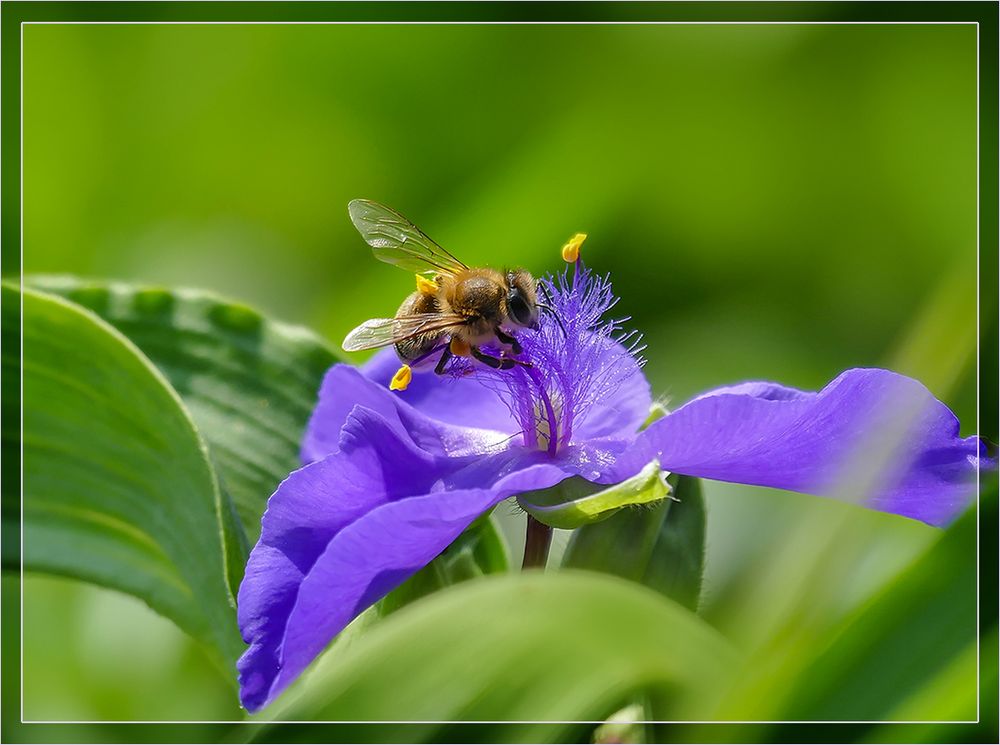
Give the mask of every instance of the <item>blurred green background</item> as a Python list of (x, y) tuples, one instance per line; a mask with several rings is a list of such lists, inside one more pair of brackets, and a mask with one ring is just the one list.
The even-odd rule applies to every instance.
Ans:
[[(559, 268), (559, 246), (577, 230), (590, 233), (583, 252), (591, 266), (612, 273), (624, 313), (646, 334), (649, 377), (656, 392), (677, 404), (708, 387), (754, 378), (815, 389), (849, 366), (884, 366), (918, 377), (957, 412), (965, 435), (976, 427), (976, 28), (961, 26), (27, 26), (24, 30), (24, 270), (207, 288), (255, 306), (273, 317), (311, 327), (336, 344), (362, 319), (390, 314), (413, 278), (374, 260), (346, 217), (347, 201), (363, 196), (392, 205), (469, 263), (518, 264), (538, 274)], [(703, 613), (736, 640), (785, 623), (823, 624), (854, 607), (934, 540), (937, 532), (921, 524), (801, 495), (710, 482), (708, 560)], [(24, 713), (27, 719), (223, 719), (240, 716), (233, 690), (182, 633), (132, 598), (65, 580), (27, 576), (24, 589)]]

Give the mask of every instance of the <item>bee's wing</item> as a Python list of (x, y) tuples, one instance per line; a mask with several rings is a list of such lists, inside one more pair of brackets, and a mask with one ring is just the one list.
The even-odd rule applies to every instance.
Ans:
[(359, 351), (392, 345), (420, 335), (434, 333), (443, 334), (450, 330), (458, 328), (464, 323), (464, 319), (456, 314), (423, 313), (401, 316), (394, 318), (372, 319), (365, 322), (350, 332), (343, 341), (342, 348), (349, 352)]
[(449, 252), (441, 247), (399, 213), (381, 204), (369, 200), (357, 199), (349, 202), (349, 212), (352, 222), (367, 243), (371, 246), (376, 257), (385, 262), (415, 273), (454, 274), (468, 267)]

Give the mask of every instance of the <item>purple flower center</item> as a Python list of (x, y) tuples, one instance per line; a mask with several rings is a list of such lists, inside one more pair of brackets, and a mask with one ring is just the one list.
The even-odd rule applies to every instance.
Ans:
[[(551, 312), (543, 312), (538, 330), (524, 329), (516, 334), (523, 350), (517, 359), (531, 364), (503, 372), (476, 365), (473, 377), (500, 395), (521, 427), (524, 446), (544, 451), (554, 456), (572, 443), (575, 428), (584, 421), (597, 403), (614, 399), (616, 390), (640, 369), (644, 361), (640, 356), (644, 348), (639, 332), (623, 329), (628, 318), (604, 318), (619, 300), (613, 293), (609, 275), (596, 275), (578, 259), (572, 269), (539, 279), (539, 300), (551, 306)], [(456, 366), (456, 374), (468, 375), (468, 362), (460, 361)]]

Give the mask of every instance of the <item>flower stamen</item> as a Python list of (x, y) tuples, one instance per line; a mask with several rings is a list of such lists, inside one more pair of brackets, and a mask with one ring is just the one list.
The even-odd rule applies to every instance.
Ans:
[[(534, 405), (537, 424), (535, 430), (539, 449), (546, 450), (551, 455), (555, 455), (560, 443), (560, 434), (559, 421), (556, 410), (538, 371), (534, 367), (526, 369), (531, 378), (537, 391), (542, 406)], [(540, 407), (545, 411), (539, 411)]]

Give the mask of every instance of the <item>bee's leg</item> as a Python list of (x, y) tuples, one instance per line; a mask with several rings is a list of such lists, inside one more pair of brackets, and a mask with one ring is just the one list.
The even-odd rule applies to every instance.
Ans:
[(511, 347), (514, 354), (520, 355), (523, 350), (517, 339), (512, 336), (507, 334), (498, 327), (495, 330), (495, 335), (500, 342)]
[(477, 360), (495, 369), (506, 370), (512, 369), (516, 364), (514, 360), (506, 358), (497, 358), (489, 355), (483, 352), (476, 346), (471, 346), (471, 355)]
[(530, 363), (510, 358), (500, 357), (501, 358), (493, 357), (483, 352), (477, 347), (473, 346), (471, 349), (471, 354), (474, 358), (495, 369), (506, 370), (512, 369), (518, 365), (525, 367), (533, 367)]
[(451, 359), (452, 355), (449, 345), (445, 345), (444, 349), (438, 362), (434, 369), (434, 372), (439, 375), (444, 375), (447, 362)]

